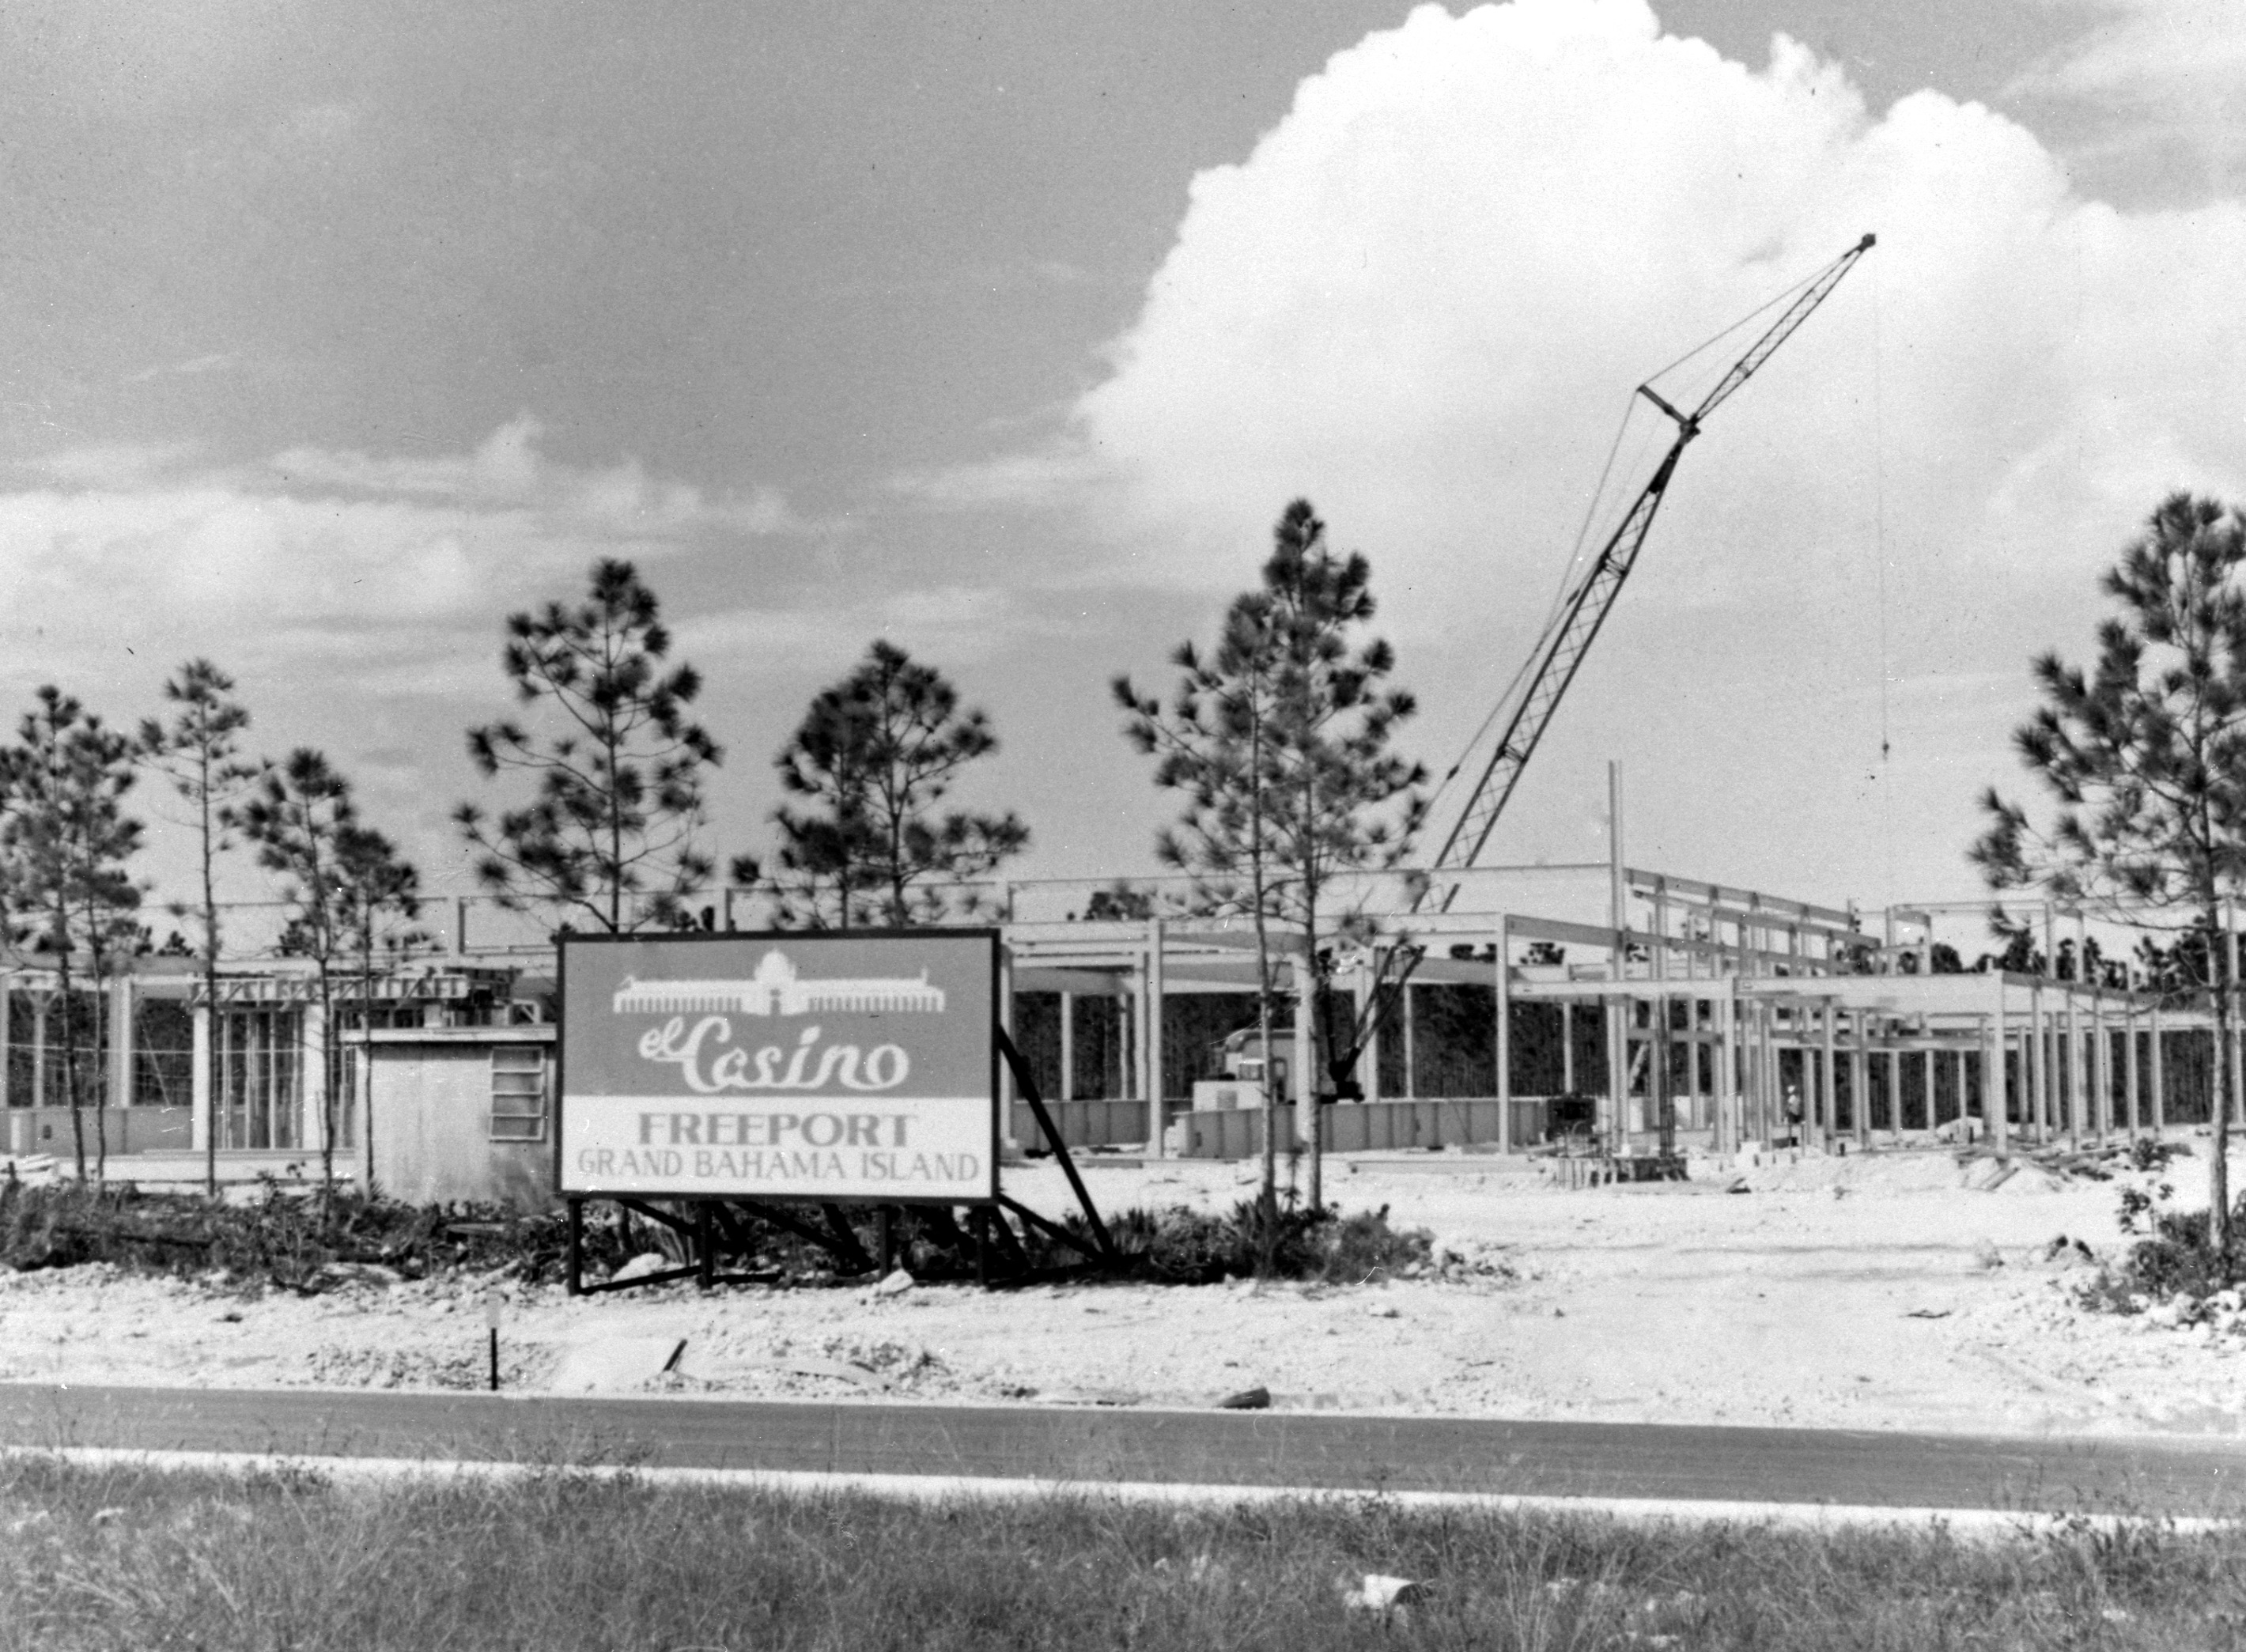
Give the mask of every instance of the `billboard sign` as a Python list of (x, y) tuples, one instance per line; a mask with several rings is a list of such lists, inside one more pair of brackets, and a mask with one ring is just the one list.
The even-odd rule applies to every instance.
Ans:
[(983, 929), (563, 938), (561, 973), (560, 1186), (564, 1193), (970, 1203), (996, 1199), (998, 1113), (995, 1037), (998, 938), (994, 930)]

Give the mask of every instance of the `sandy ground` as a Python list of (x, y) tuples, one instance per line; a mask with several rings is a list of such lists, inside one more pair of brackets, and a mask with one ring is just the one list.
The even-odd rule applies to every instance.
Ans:
[[(1004, 1294), (924, 1285), (887, 1297), (864, 1288), (696, 1290), (682, 1285), (570, 1301), (557, 1287), (504, 1292), (502, 1378), (514, 1390), (1194, 1406), (1260, 1384), (1280, 1409), (2032, 1433), (2246, 1432), (2246, 1330), (2171, 1329), (2076, 1305), (2081, 1258), (2045, 1260), (2060, 1234), (2114, 1256), (2119, 1181), (2057, 1181), (2027, 1169), (1991, 1192), (1968, 1187), (1945, 1152), (1778, 1163), (1682, 1185), (1569, 1192), (1494, 1160), (1435, 1154), (1334, 1162), (1327, 1188), (1348, 1209), (1390, 1206), (1392, 1221), (1425, 1227), (1468, 1262), (1446, 1276), (1333, 1288), (1072, 1286)], [(486, 1377), (485, 1281), (363, 1283), (310, 1300), (85, 1270), (0, 1276), (0, 1380), (246, 1387), (474, 1387)], [(1095, 1198), (1110, 1212), (1134, 1204), (1228, 1207), (1253, 1187), (1249, 1167), (1197, 1163), (1089, 1171)], [(1058, 1173), (1045, 1166), (1009, 1171), (1010, 1192), (1055, 1213), (1068, 1199)], [(2166, 1177), (2185, 1200), (2203, 1187), (2204, 1158), (2175, 1160)]]

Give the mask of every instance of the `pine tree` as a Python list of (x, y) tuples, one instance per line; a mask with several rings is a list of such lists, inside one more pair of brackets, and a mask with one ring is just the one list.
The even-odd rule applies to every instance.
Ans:
[(502, 663), (521, 704), (544, 712), (541, 729), (506, 719), (468, 731), (470, 758), (487, 778), (516, 771), (536, 778), (532, 802), (487, 821), (478, 805), (461, 803), (455, 821), (478, 854), (478, 879), (511, 908), (542, 906), (560, 926), (582, 920), (611, 934), (677, 923), (686, 898), (707, 883), (715, 865), (695, 844), (704, 814), (704, 771), (721, 762), (721, 750), (686, 713), (702, 684), (691, 665), (670, 663), (670, 636), (660, 622), (658, 600), (629, 562), (606, 558), (595, 565), (585, 600), (512, 615)]
[(2212, 1148), (2209, 1160), (2210, 1249), (2228, 1263), (2233, 1232), (2226, 1158), (2234, 1099), (2228, 1056), (2238, 1006), (2221, 932), (2222, 903), (2246, 885), (2246, 513), (2179, 492), (2163, 501), (2100, 582), (2120, 610), (2099, 626), (2097, 665), (2088, 673), (2047, 651), (2032, 667), (2044, 704), (2013, 735), (2016, 751), (2056, 806), (2047, 826), (2034, 827), (2025, 808), (1990, 789), (1982, 800), (1991, 824), (1970, 853), (1992, 889), (2039, 888), (2052, 901), (2143, 928), (2162, 921), (2198, 931), (2198, 946), (2175, 948), (2204, 971), (2198, 988), (2212, 1008), (2217, 1035)]
[(319, 1023), (317, 1049), (322, 1098), (322, 1173), (323, 1192), (332, 1196), (339, 1094), (335, 980), (337, 966), (348, 956), (341, 886), (345, 846), (360, 828), (350, 784), (317, 750), (298, 747), (281, 764), (269, 767), (257, 788), (238, 811), (243, 835), (257, 847), (260, 865), (279, 876), (289, 916), (281, 943), (283, 952), (312, 959)]
[[(941, 673), (885, 641), (876, 641), (852, 675), (818, 694), (776, 763), (783, 788), (812, 806), (803, 812), (784, 806), (776, 813), (782, 921), (846, 929), (874, 921), (896, 927), (942, 921), (953, 913), (972, 914), (981, 903), (956, 886), (989, 874), (1028, 846), (1029, 829), (1016, 814), (937, 810), (963, 768), (998, 749), (985, 712), (961, 708), (956, 690)], [(753, 878), (754, 864), (745, 860), (733, 868), (737, 881)]]
[[(239, 740), (250, 722), (248, 710), (233, 697), (235, 681), (207, 658), (188, 661), (163, 686), (164, 699), (177, 709), (169, 725), (151, 718), (143, 722), (139, 738), (144, 760), (162, 773), (187, 806), (199, 853), (200, 900), (193, 913), (201, 925), (205, 1003), (211, 1016), (218, 1014), (218, 962), (221, 947), (221, 918), (214, 892), (214, 859), (233, 846), (234, 808), (262, 772), (239, 757)], [(206, 1193), (217, 1196), (216, 1160), (222, 1090), (216, 1038), (210, 1040), (207, 1071)], [(186, 916), (186, 908), (174, 905), (174, 915)]]
[[(99, 1082), (103, 1016), (101, 991), (119, 956), (129, 955), (140, 935), (135, 918), (143, 890), (126, 868), (141, 844), (142, 825), (123, 814), (121, 802), (134, 783), (135, 743), (51, 684), (37, 690), (35, 708), (20, 720), (17, 745), (4, 755), (7, 813), (0, 834), (16, 907), (15, 938), (54, 955), (58, 977), (65, 1095), (71, 1115), (77, 1175), (86, 1177), (86, 1148), (84, 1114), (87, 1087), (78, 1047), (78, 982), (88, 979), (93, 989), (92, 1026), (86, 1042), (97, 1053), (92, 1077)], [(95, 1178), (105, 1179), (106, 1115), (95, 1098)]]
[(419, 873), (382, 832), (353, 824), (337, 833), (334, 858), (335, 924), (340, 950), (353, 962), (364, 1082), (359, 1084), (359, 1149), (364, 1172), (361, 1184), (371, 1194), (374, 1190), (373, 1029), (377, 955), (390, 960), (428, 938), (412, 924), (420, 911)]
[[(1140, 695), (1126, 676), (1113, 683), (1133, 744), (1158, 758), (1155, 785), (1187, 794), (1181, 821), (1157, 839), (1160, 858), (1195, 876), (1194, 902), (1201, 910), (1245, 912), (1256, 925), (1259, 1027), (1267, 1064), (1264, 1200), (1276, 1212), (1276, 1098), (1269, 1081), (1277, 973), (1269, 923), (1290, 925), (1295, 991), (1317, 1029), (1326, 1020), (1333, 953), (1323, 942), (1360, 927), (1361, 915), (1331, 907), (1334, 881), (1350, 874), (1397, 865), (1422, 822), (1424, 769), (1390, 749), (1399, 726), (1416, 709), (1411, 694), (1389, 685), (1394, 655), (1385, 640), (1359, 638), (1375, 614), (1369, 564), (1360, 554), (1336, 554), (1310, 502), (1297, 499), (1283, 513), (1258, 586), (1229, 604), (1214, 650), (1205, 656), (1188, 642), (1172, 656), (1183, 673), (1169, 708)], [(1313, 1204), (1323, 1198), (1319, 1062), (1293, 1077), (1297, 1104), (1310, 1107)]]

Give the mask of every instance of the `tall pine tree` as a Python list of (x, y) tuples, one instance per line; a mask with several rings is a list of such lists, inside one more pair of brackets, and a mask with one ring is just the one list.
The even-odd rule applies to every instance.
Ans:
[[(1390, 683), (1394, 653), (1385, 641), (1363, 635), (1377, 610), (1365, 557), (1335, 554), (1310, 502), (1297, 499), (1283, 513), (1258, 586), (1228, 605), (1215, 649), (1205, 656), (1188, 642), (1172, 656), (1183, 673), (1169, 706), (1140, 696), (1126, 677), (1113, 684), (1133, 744), (1157, 758), (1156, 785), (1185, 792), (1188, 805), (1178, 825), (1157, 839), (1158, 855), (1195, 877), (1194, 903), (1202, 910), (1245, 912), (1256, 925), (1259, 1026), (1268, 1064), (1273, 1050), (1277, 965), (1270, 925), (1284, 924), (1295, 993), (1319, 1037), (1331, 996), (1332, 940), (1361, 926), (1361, 914), (1337, 901), (1336, 882), (1353, 874), (1395, 866), (1408, 848), (1423, 819), (1425, 770), (1391, 749), (1399, 724), (1414, 713), (1413, 697)], [(1292, 1076), (1297, 1105), (1309, 1107), (1312, 1201), (1322, 1200), (1322, 1135), (1315, 1110), (1325, 1088), (1324, 1063), (1314, 1055)], [(1264, 1199), (1276, 1206), (1276, 1104), (1266, 1083)]]
[[(221, 947), (221, 921), (214, 887), (215, 858), (233, 846), (234, 810), (262, 771), (240, 757), (240, 738), (250, 723), (248, 710), (234, 697), (235, 681), (208, 658), (187, 661), (163, 686), (164, 698), (174, 708), (170, 723), (145, 719), (139, 736), (144, 760), (162, 773), (186, 805), (199, 853), (199, 900), (193, 910), (200, 926), (205, 1002), (212, 1016), (218, 1014), (218, 965)], [(216, 1162), (223, 1088), (219, 1062), (219, 1040), (210, 1039), (204, 1081), (207, 1098), (206, 1194), (217, 1196)]]
[(122, 813), (122, 800), (134, 784), (135, 743), (51, 684), (37, 690), (36, 705), (20, 722), (17, 745), (4, 755), (7, 811), (0, 836), (14, 898), (15, 938), (53, 957), (57, 977), (65, 1090), (71, 1121), (76, 1170), (81, 1181), (86, 1177), (85, 1104), (93, 1102), (96, 1180), (105, 1177), (106, 1127), (99, 1090), (105, 987), (119, 957), (128, 955), (140, 942), (137, 912), (143, 891), (126, 869), (141, 842), (142, 825)]
[(2036, 889), (2055, 901), (2137, 926), (2161, 923), (2197, 932), (2198, 945), (2175, 948), (2203, 971), (2198, 990), (2209, 1005), (2217, 1032), (2210, 1180), (2209, 1247), (2236, 1269), (2226, 1156), (2235, 1098), (2229, 1053), (2237, 1015), (2237, 982), (2229, 976), (2221, 908), (2246, 885), (2246, 512), (2178, 492), (2163, 501), (2100, 582), (2119, 609), (2098, 627), (2098, 662), (2089, 672), (2048, 651), (2032, 663), (2042, 705), (2014, 734), (2015, 750), (2054, 806), (2044, 826), (2033, 825), (2025, 808), (1990, 789), (1982, 799), (1990, 823), (1970, 853), (1993, 890)]

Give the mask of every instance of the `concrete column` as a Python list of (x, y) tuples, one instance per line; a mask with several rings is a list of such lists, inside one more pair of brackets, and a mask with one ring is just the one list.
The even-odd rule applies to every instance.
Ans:
[(1603, 1121), (1609, 1142), (1618, 1146), (1629, 1130), (1629, 1091), (1630, 1088), (1628, 1016), (1630, 1003), (1626, 997), (1610, 994), (1603, 1001), (1609, 1072), (1607, 1118)]
[(1966, 1134), (1962, 1123), (1968, 1114), (1968, 1055), (1962, 1047), (1954, 1052), (1953, 1072), (1956, 1112), (1954, 1117), (1961, 1122), (1960, 1136)]
[(2141, 1076), (2134, 1002), (2131, 1001), (2125, 1005), (2123, 1013), (2124, 1069), (2127, 1132), (2133, 1138), (2140, 1132), (2141, 1116)]
[(213, 1010), (208, 1003), (197, 1003), (191, 1010), (194, 1069), (192, 1078), (192, 1146), (197, 1152), (208, 1149), (214, 1130), (217, 1093), (212, 1083)]
[(1867, 1016), (1859, 1010), (1851, 1013), (1852, 1045), (1850, 1051), (1853, 1132), (1859, 1148), (1868, 1147), (1870, 1140), (1869, 1063), (1867, 1044)]
[[(1983, 1105), (1981, 1115), (1985, 1132), (1993, 1132), (1990, 1121), (1994, 1115), (1991, 1102), (2001, 1066), (2001, 1044), (1989, 1015), (1984, 1013), (1977, 1017), (1981, 1088)], [(1961, 1096), (1961, 1118), (1970, 1116), (1970, 1104)]]
[(1573, 1026), (1575, 1009), (1572, 1000), (1563, 1000), (1561, 1004), (1562, 1029), (1562, 1087), (1564, 1093), (1573, 1094), (1578, 1092)]
[(1930, 1038), (1923, 1057), (1925, 1125), (1930, 1133), (1938, 1127), (1939, 1121), (1936, 1092), (1936, 1054), (1931, 1042), (1930, 1030), (1922, 1027), (1922, 1036)]
[[(1510, 1155), (1514, 1149), (1511, 1100), (1510, 1057), (1509, 918), (1501, 914), (1494, 939), (1494, 1037), (1495, 1090), (1499, 1110), (1499, 1152)], [(1412, 1048), (1407, 1035), (1407, 1053)]]
[(2165, 1098), (2163, 1035), (2159, 1008), (2156, 1003), (2149, 1010), (2148, 1064), (2149, 1067), (2151, 1129), (2156, 1138), (2163, 1133), (2165, 1126)]
[(1147, 919), (1147, 1012), (1146, 1040), (1148, 1076), (1148, 1125), (1152, 1152), (1158, 1159), (1166, 1155), (1164, 1130), (1166, 962), (1164, 921), (1157, 915)]
[(2009, 1158), (2010, 1137), (2007, 1111), (2005, 1044), (2007, 1037), (2003, 984), (2000, 976), (1996, 983), (1991, 1039), (1988, 1047), (1992, 1065), (1984, 1075), (1984, 1104), (1987, 1128), (1995, 1150), (2000, 1159)]
[(1821, 1144), (1829, 1151), (1832, 1139), (1838, 1130), (1837, 1101), (1837, 1077), (1835, 1069), (1837, 1010), (1833, 1000), (1826, 999), (1821, 1006), (1820, 1016), (1821, 1044), (1817, 1103), (1821, 1122)]
[(1714, 1089), (1715, 1152), (1735, 1152), (1739, 1138), (1736, 1109), (1736, 1052), (1734, 1045), (1736, 1001), (1726, 982), (1725, 995), (1713, 1001), (1715, 1028)]
[(2068, 1139), (2071, 1146), (2079, 1147), (2084, 1132), (2088, 1096), (2079, 1009), (2079, 989), (2072, 985), (2066, 989), (2063, 1036), (2066, 1050), (2066, 1067)]
[(2108, 1021), (2103, 992), (2091, 992), (2091, 1040), (2095, 1045), (2095, 1058), (2091, 1064), (2091, 1083), (2098, 1092), (2098, 1105), (2091, 1114), (2091, 1129), (2095, 1129), (2101, 1144), (2113, 1132), (2113, 1030)]
[(326, 1071), (323, 1053), (324, 1029), (319, 1003), (309, 1001), (303, 1005), (299, 1021), (299, 1070), (301, 1076), (301, 1123), (297, 1134), (298, 1142), (306, 1152), (317, 1152), (324, 1146), (324, 1104), (326, 1097)]
[(2029, 1133), (2039, 1145), (2049, 1140), (2050, 1073), (2044, 1037), (2043, 991), (2039, 985), (2030, 989), (2028, 1016), (2023, 1031), (2023, 1083), (2028, 1105), (2024, 1111), (2024, 1125), (2029, 1126)]
[(1301, 1146), (1311, 1141), (1310, 1131), (1315, 1127), (1317, 1085), (1316, 1076), (1311, 1002), (1315, 966), (1305, 945), (1296, 963), (1291, 1071), (1295, 1100), (1294, 1113), (1295, 1140)]
[(1127, 1075), (1124, 1094), (1129, 1098), (1144, 1100), (1147, 1098), (1146, 1000), (1147, 996), (1147, 967), (1143, 955), (1132, 967), (1126, 1020), (1130, 1032), (1127, 1048)]
[(132, 1105), (134, 1058), (134, 1015), (137, 984), (133, 976), (126, 972), (112, 978), (108, 992), (111, 1034), (107, 1049), (110, 1062), (107, 1105), (122, 1109)]
[[(1136, 1098), (1140, 1070), (1135, 1011), (1139, 993), (1135, 977), (1127, 984), (1120, 983), (1115, 996), (1115, 1085), (1111, 1094), (1116, 1098)], [(1102, 1088), (1106, 1091), (1106, 1075), (1103, 1063)]]
[(1074, 993), (1065, 991), (1059, 995), (1059, 1099), (1067, 1101), (1075, 1099), (1074, 1048)]
[(1413, 983), (1407, 981), (1400, 992), (1401, 1032), (1403, 1049), (1403, 1099), (1416, 1100), (1416, 992)]
[(1762, 1003), (1758, 1005), (1759, 1044), (1759, 1109), (1758, 1138), (1768, 1143), (1778, 1134), (1781, 1091), (1780, 1050), (1777, 1021), (1778, 1007), (1775, 1003)]
[(1738, 1081), (1737, 1121), (1738, 1146), (1758, 1138), (1758, 1094), (1759, 1083), (1760, 1060), (1757, 1037), (1759, 1003), (1752, 998), (1741, 998), (1736, 1005)]

